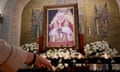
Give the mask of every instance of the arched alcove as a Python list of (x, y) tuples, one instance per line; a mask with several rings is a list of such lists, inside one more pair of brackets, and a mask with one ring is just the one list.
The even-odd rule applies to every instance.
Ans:
[[(20, 42), (20, 38), (21, 24), (21, 18), (23, 10), (27, 3), (28, 3), (32, 0), (17, 0), (13, 10), (12, 12), (11, 21), (9, 21), (10, 23), (9, 22), (10, 26), (9, 24), (10, 28), (9, 26), (9, 32), (8, 30), (9, 34), (8, 41), (12, 44), (19, 46)], [(8, 0), (8, 2), (9, 2), (9, 1)]]
[[(20, 44), (31, 43), (32, 42), (36, 42), (37, 40), (38, 39), (34, 36), (33, 29), (32, 18), (32, 14), (33, 10), (40, 10), (38, 11), (42, 10), (43, 12), (42, 8), (43, 10), (42, 5), (43, 1), (41, 0), (31, 0), (24, 8), (22, 13), (21, 20), (21, 35), (20, 40), (21, 40)], [(39, 22), (40, 28), (42, 26)], [(40, 20), (39, 20), (40, 22), (42, 21)]]

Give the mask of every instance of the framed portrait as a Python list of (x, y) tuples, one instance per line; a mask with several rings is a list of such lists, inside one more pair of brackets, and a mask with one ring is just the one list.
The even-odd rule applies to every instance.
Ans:
[(79, 45), (78, 32), (78, 26), (79, 28), (78, 24), (79, 26), (78, 22), (79, 18), (78, 20), (78, 10), (77, 6), (78, 8), (77, 4), (72, 4), (70, 5), (58, 5), (48, 6), (44, 6), (44, 16), (43, 31), (44, 31), (43, 34), (43, 47), (44, 49), (53, 48), (75, 48), (75, 49), (79, 48), (79, 47), (78, 43)]

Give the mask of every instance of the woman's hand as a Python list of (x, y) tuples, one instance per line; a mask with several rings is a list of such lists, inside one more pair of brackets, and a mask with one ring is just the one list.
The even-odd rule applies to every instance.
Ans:
[[(38, 68), (43, 68), (41, 67), (45, 68), (48, 68), (48, 70), (53, 71), (53, 69), (51, 63), (46, 59), (36, 54), (36, 58), (34, 64), (35, 67)], [(24, 63), (26, 64), (30, 64), (34, 58), (34, 54), (29, 52), (28, 53), (26, 59)]]
[(37, 54), (36, 60), (34, 64), (35, 67), (40, 68), (42, 67), (47, 68), (51, 71), (53, 71), (53, 69), (51, 63), (46, 59), (38, 55)]

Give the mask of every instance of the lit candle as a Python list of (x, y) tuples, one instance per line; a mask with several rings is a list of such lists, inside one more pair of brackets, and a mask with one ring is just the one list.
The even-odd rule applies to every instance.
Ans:
[(93, 71), (96, 71), (97, 69), (97, 64), (93, 64)]
[(104, 58), (107, 59), (109, 58), (107, 54), (105, 52), (104, 54)]

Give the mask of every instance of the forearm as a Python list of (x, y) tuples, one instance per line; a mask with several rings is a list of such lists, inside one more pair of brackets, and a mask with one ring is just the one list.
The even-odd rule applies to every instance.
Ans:
[(24, 64), (30, 64), (32, 61), (34, 57), (34, 54), (29, 52), (27, 54), (26, 60), (25, 58)]
[(3, 63), (1, 67), (0, 65), (0, 70), (7, 72), (15, 72), (19, 69), (21, 68), (24, 63), (26, 55), (26, 54), (23, 53), (19, 51), (19, 53), (17, 53), (17, 50), (16, 52), (14, 48), (13, 51), (11, 55), (4, 64)]

